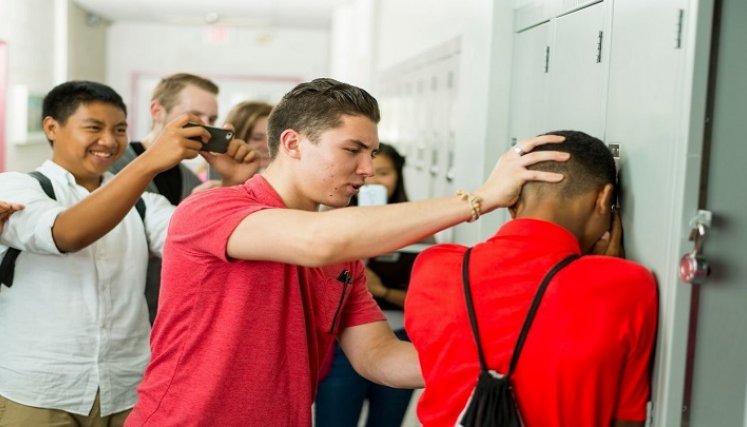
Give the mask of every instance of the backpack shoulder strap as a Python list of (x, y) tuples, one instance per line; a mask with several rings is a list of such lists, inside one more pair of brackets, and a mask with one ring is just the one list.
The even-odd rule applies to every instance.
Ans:
[(43, 190), (48, 197), (56, 201), (56, 196), (50, 179), (42, 173), (38, 171), (33, 171), (28, 173), (31, 176), (37, 180), (40, 184)]
[(11, 287), (13, 282), (15, 262), (17, 258), (21, 251), (15, 248), (9, 247), (6, 252), (0, 264), (0, 285), (4, 284), (9, 287)]
[(481, 343), (478, 324), (475, 311), (470, 287), (469, 272), (469, 263), (472, 247), (470, 247), (464, 253), (462, 265), (462, 279), (466, 304), (472, 330), (478, 353), (481, 370), (482, 371), (487, 373), (488, 369)]
[[(544, 277), (536, 293), (522, 327), (513, 352), (506, 378), (510, 378), (518, 362), (518, 359), (540, 303), (547, 287), (552, 278), (563, 268), (579, 257), (579, 255), (574, 254), (565, 258), (555, 265)], [(488, 372), (488, 368), (485, 357), (480, 338), (479, 329), (470, 287), (469, 274), (469, 262), (472, 248), (468, 248), (464, 255), (462, 266), (462, 278), (466, 303), (473, 334), (477, 348), (482, 372)]]
[(515, 369), (520, 354), (539, 306), (551, 279), (562, 269), (581, 256), (576, 254), (572, 254), (559, 262), (545, 275), (536, 293), (528, 312), (515, 346), (506, 377), (510, 378)]
[[(22, 251), (16, 248), (9, 247), (0, 263), (0, 285), (4, 284), (10, 288), (12, 285), (14, 276), (15, 264), (17, 258)], [(56, 200), (56, 198), (51, 181), (46, 175), (38, 171), (33, 171), (28, 174), (37, 180), (45, 194), (51, 199)]]
[(141, 198), (139, 198), (135, 205), (135, 207), (144, 225), (145, 225), (145, 223), (146, 205), (144, 201), (141, 196)]

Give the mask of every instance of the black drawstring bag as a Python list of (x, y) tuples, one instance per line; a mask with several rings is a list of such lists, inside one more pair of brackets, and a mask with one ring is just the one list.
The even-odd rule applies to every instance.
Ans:
[(510, 379), (515, 368), (532, 322), (548, 284), (555, 274), (579, 256), (574, 254), (564, 259), (554, 266), (544, 278), (538, 289), (523, 325), (513, 352), (508, 371), (504, 376), (496, 371), (488, 369), (480, 339), (478, 325), (470, 288), (469, 275), (469, 260), (472, 247), (468, 248), (464, 255), (462, 271), (465, 298), (469, 317), (478, 352), (481, 369), (476, 386), (471, 395), (458, 425), (464, 427), (522, 427), (523, 423), (515, 399)]

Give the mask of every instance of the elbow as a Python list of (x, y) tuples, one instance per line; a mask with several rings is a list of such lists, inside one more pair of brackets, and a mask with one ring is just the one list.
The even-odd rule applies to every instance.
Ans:
[(339, 263), (348, 259), (344, 255), (347, 251), (340, 240), (330, 233), (328, 229), (322, 229), (318, 230), (312, 230), (307, 233), (303, 244), (306, 250), (301, 264), (306, 267), (319, 267), (327, 265)]
[(87, 247), (93, 242), (86, 239), (82, 236), (58, 236), (53, 234), (54, 242), (58, 250), (62, 253), (71, 253), (79, 251)]
[(323, 242), (318, 242), (315, 244), (310, 245), (310, 251), (302, 264), (306, 267), (319, 267), (333, 264), (341, 262), (340, 251), (336, 250), (334, 246)]

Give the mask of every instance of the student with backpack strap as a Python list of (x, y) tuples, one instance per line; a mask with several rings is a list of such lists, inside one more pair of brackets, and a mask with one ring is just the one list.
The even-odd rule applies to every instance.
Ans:
[[(202, 127), (183, 127), (189, 122), (199, 119), (186, 113), (165, 126), (151, 149), (114, 176), (107, 172), (128, 144), (126, 108), (120, 96), (108, 86), (88, 81), (71, 81), (56, 86), (43, 100), (42, 126), (52, 146), (52, 157), (35, 170), (48, 179), (51, 188), (30, 174), (14, 172), (0, 173), (0, 199), (26, 206), (10, 218), (0, 235), (0, 258), (11, 248), (19, 249), (11, 285), (0, 286), (0, 426), (121, 426), (136, 400), (136, 389), (150, 356), (149, 345), (150, 329), (144, 295), (146, 267), (150, 251), (161, 255), (173, 206), (161, 195), (143, 192), (155, 174), (197, 154), (209, 135)], [(141, 198), (148, 211), (143, 220), (134, 206)]]
[[(530, 166), (530, 170), (562, 173), (565, 178), (559, 183), (526, 183), (510, 211), (514, 219), (503, 225), (493, 236), (469, 249), (461, 245), (437, 245), (422, 252), (415, 261), (405, 308), (405, 325), (420, 358), (426, 388), (418, 404), (418, 417), (424, 427), (464, 426), (587, 427), (643, 426), (650, 389), (650, 362), (657, 328), (657, 291), (653, 274), (642, 266), (617, 257), (596, 255), (621, 255), (621, 228), (614, 208), (616, 180), (614, 159), (603, 142), (579, 131), (550, 132), (565, 137), (565, 142), (556, 146), (537, 146), (531, 152), (551, 149), (570, 153), (570, 160), (563, 163), (544, 163)], [(515, 155), (521, 157), (524, 150), (518, 146)]]

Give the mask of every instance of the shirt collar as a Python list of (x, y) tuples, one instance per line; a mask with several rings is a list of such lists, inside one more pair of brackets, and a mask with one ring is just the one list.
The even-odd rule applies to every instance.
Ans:
[(532, 238), (546, 246), (551, 246), (560, 250), (565, 250), (581, 254), (580, 246), (576, 237), (568, 230), (552, 222), (534, 218), (518, 218), (510, 221), (503, 225), (490, 240), (494, 239), (519, 238), (525, 242), (527, 237)]
[(243, 184), (244, 189), (250, 194), (254, 196), (257, 200), (269, 206), (279, 208), (287, 208), (282, 198), (267, 180), (260, 174), (256, 174)]
[[(64, 182), (72, 186), (78, 186), (74, 176), (68, 170), (51, 160), (47, 160), (37, 169), (53, 181)], [(109, 172), (105, 172), (102, 181), (102, 185), (114, 176)]]

